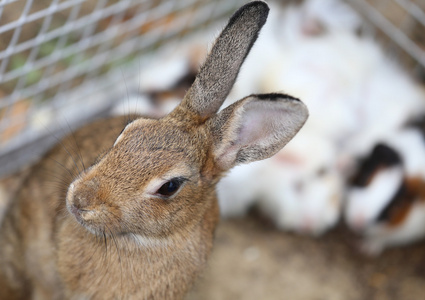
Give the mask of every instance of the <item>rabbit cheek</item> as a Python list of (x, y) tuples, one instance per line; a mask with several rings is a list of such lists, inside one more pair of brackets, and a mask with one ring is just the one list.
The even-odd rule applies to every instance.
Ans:
[[(146, 196), (138, 199), (138, 203), (134, 203), (131, 207), (123, 209), (123, 221), (131, 233), (135, 233), (147, 237), (165, 237), (173, 233), (177, 230), (186, 229), (198, 223), (204, 213), (207, 206), (199, 199), (209, 199), (198, 191), (199, 186), (188, 183), (183, 186), (174, 197), (167, 198), (163, 198), (155, 196)], [(193, 197), (198, 193), (198, 197)], [(137, 210), (133, 209), (137, 206)]]
[(187, 217), (185, 210), (186, 203), (183, 202), (177, 197), (170, 200), (166, 200), (158, 198), (152, 198), (148, 199), (143, 203), (139, 212), (128, 211), (128, 215), (124, 213), (124, 218), (128, 224), (128, 227), (131, 228), (131, 232), (140, 234), (144, 236), (159, 237), (164, 237), (174, 232), (175, 229), (184, 227), (183, 222)]

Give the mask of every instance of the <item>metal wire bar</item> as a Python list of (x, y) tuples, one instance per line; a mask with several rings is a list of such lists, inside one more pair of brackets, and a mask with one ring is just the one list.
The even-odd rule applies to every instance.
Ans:
[[(0, 103), (0, 108), (14, 103), (7, 100), (12, 99), (28, 98), (62, 82), (68, 81), (85, 72), (90, 71), (99, 67), (107, 57), (111, 57), (119, 59), (137, 50), (148, 46), (154, 44), (159, 34), (158, 30), (153, 30), (147, 34), (134, 40), (129, 40), (114, 49), (91, 58), (90, 65), (83, 66), (77, 65), (69, 68), (59, 73), (53, 78), (44, 78), (34, 87), (19, 90), (19, 92), (4, 98), (2, 103)], [(130, 32), (140, 26), (141, 21), (145, 20), (147, 14), (154, 15), (158, 18), (162, 17), (164, 13), (155, 13), (155, 11), (159, 12), (164, 11), (163, 7), (158, 7), (152, 12), (147, 12), (125, 22), (115, 27), (111, 27), (104, 31), (91, 37), (89, 41), (84, 41), (71, 46), (54, 55), (41, 59), (32, 65), (33, 69), (39, 69), (59, 61), (64, 58), (74, 54), (83, 52), (93, 46), (101, 44), (106, 41), (110, 40), (112, 32), (121, 32), (125, 29)], [(10, 80), (17, 78), (26, 72), (22, 70), (9, 73), (7, 79)], [(174, 32), (169, 32), (168, 35), (171, 36), (183, 28), (175, 25)], [(186, 6), (190, 6), (194, 2), (187, 2)], [(185, 8), (184, 5), (180, 5), (179, 9)]]
[[(102, 14), (96, 13), (95, 12), (89, 15), (83, 17), (75, 21), (55, 30), (53, 30), (46, 34), (43, 41), (49, 41), (59, 37), (81, 29), (85, 28), (91, 24), (99, 21), (103, 18), (113, 15), (125, 9), (125, 3), (129, 1), (134, 2), (135, 1), (128, 0), (126, 1), (122, 1), (110, 6), (104, 10)], [(31, 39), (21, 44), (14, 49), (14, 53), (6, 50), (0, 52), (0, 59), (4, 59), (4, 58), (16, 53), (22, 52), (24, 51), (40, 45), (40, 42), (35, 39)], [(137, 5), (137, 3), (133, 3), (133, 6)], [(1, 78), (0, 76), (0, 80), (4, 80)]]
[[(132, 31), (142, 24), (147, 15), (155, 15), (156, 18), (160, 18), (166, 15), (166, 11), (164, 8), (168, 7), (169, 3), (165, 2), (163, 5), (118, 25), (110, 27), (104, 31), (94, 35), (89, 38), (82, 39), (77, 44), (61, 50), (60, 54), (56, 52), (52, 56), (42, 59), (32, 66), (34, 69), (38, 69), (61, 60), (66, 57), (80, 52), (111, 39), (111, 37), (117, 36), (118, 32), (123, 33)], [(72, 32), (82, 28), (85, 28), (89, 25), (98, 21), (101, 16), (97, 16), (93, 17), (95, 21), (91, 18), (87, 17), (79, 19), (64, 26), (64, 27), (48, 33), (44, 36), (43, 42), (51, 40), (63, 35), (67, 35)], [(21, 76), (21, 74), (30, 72), (29, 66), (23, 69), (19, 69), (10, 72), (1, 77), (0, 75), (0, 81), (6, 82), (17, 78)], [(32, 39), (18, 46), (15, 50), (13, 54), (39, 46), (42, 43), (36, 39)], [(192, 5), (193, 1), (190, 2), (186, 1), (184, 6), (180, 6), (179, 9)], [(132, 0), (127, 1), (122, 1), (121, 7), (120, 12), (126, 8), (123, 4)], [(3, 59), (6, 55), (6, 51), (0, 52), (0, 59)], [(103, 17), (110, 16), (114, 14), (108, 11)], [(160, 14), (155, 14), (155, 12), (163, 12)]]
[[(51, 23), (52, 19), (52, 14), (48, 15), (47, 15), (45, 19), (44, 19), (36, 39), (41, 45), (44, 41), (45, 34), (49, 27)], [(40, 50), (40, 47), (35, 47), (33, 48), (32, 48), (25, 64), (25, 66), (26, 70), (34, 70), (34, 61)], [(18, 91), (24, 87), (24, 86), (27, 82), (28, 77), (26, 76), (20, 76), (20, 77), (15, 87), (14, 92)], [(57, 6), (57, 2), (60, 0), (53, 0), (52, 4), (50, 6), (54, 11)]]
[[(4, 57), (0, 59), (3, 59), (0, 66), (0, 82), (2, 76), (5, 71), (8, 64), (9, 60), (4, 58), (8, 57), (14, 53), (16, 52), (15, 47), (16, 43), (17, 43), (22, 30), (22, 27), (17, 27), (14, 32), (11, 40), (7, 48), (4, 52), (5, 53)], [(26, 4), (22, 14), (19, 20), (25, 20), (26, 17), (28, 13), (31, 8), (33, 1), (29, 0)]]
[[(97, 46), (109, 40), (118, 33), (130, 32), (138, 28), (143, 23), (148, 15), (159, 19), (166, 15), (170, 4), (166, 3), (157, 7), (151, 11), (142, 14), (118, 25), (107, 29), (106, 30), (78, 42), (66, 48), (56, 52), (51, 55), (41, 59), (34, 63), (31, 69), (25, 67), (8, 73), (3, 78), (3, 82), (9, 81), (18, 78), (32, 70), (36, 70), (58, 62), (73, 55), (84, 52), (92, 47)], [(64, 80), (70, 80), (90, 69), (88, 65), (82, 68), (80, 65), (76, 65), (56, 75), (54, 79), (44, 78), (37, 84), (33, 87), (21, 90), (17, 93), (6, 97), (0, 103), (0, 108), (10, 105), (21, 98), (25, 98), (30, 97), (40, 92), (60, 83), (62, 75)], [(157, 29), (152, 31), (138, 38), (140, 45), (139, 49), (152, 45), (160, 34)], [(101, 54), (101, 58), (95, 57), (90, 58), (90, 65), (97, 68), (101, 65), (101, 61), (105, 56), (123, 58), (123, 54), (118, 54), (105, 52)], [(129, 54), (128, 48), (135, 43), (130, 40), (117, 47), (124, 53)], [(192, 5), (194, 1), (187, 2), (179, 5), (177, 9), (183, 9)], [(177, 30), (183, 30), (181, 24)]]
[[(17, 139), (13, 139), (2, 147), (0, 147), (0, 175), (16, 168), (17, 160), (12, 163), (11, 157), (21, 158), (26, 156), (32, 157), (42, 149), (55, 142), (56, 138), (52, 138), (52, 136), (60, 136), (62, 132), (70, 130), (68, 125), (63, 125), (64, 120), (61, 117), (60, 111), (67, 111), (67, 114), (77, 116), (73, 119), (67, 118), (71, 125), (82, 121), (93, 115), (93, 113), (99, 113), (119, 97), (126, 94), (126, 86), (132, 86), (137, 90), (138, 83), (136, 74), (139, 72), (140, 66), (152, 60), (153, 53), (149, 54), (144, 54), (138, 65), (132, 65), (132, 72), (129, 68), (124, 72), (129, 76), (126, 80), (130, 80), (125, 85), (121, 84), (110, 84), (120, 82), (123, 80), (121, 72), (111, 70), (97, 79), (84, 81), (79, 88), (71, 93), (66, 93), (67, 102), (62, 106), (58, 112), (52, 113), (49, 102), (38, 109), (51, 112), (53, 128), (57, 129), (56, 131), (47, 133), (39, 128), (24, 131), (20, 134), (20, 138), (25, 140), (27, 147), (22, 148), (22, 143)], [(182, 30), (182, 26), (191, 26), (196, 27), (203, 23), (207, 20), (211, 21), (220, 19), (229, 12), (229, 9), (239, 5), (236, 3), (230, 3), (227, 1), (217, 2), (207, 4), (199, 8), (201, 12), (197, 12), (196, 17), (190, 19), (184, 18), (173, 23), (172, 31), (161, 32), (161, 27), (155, 30), (133, 40), (126, 41), (124, 44), (98, 56), (95, 60), (99, 60), (98, 64), (101, 64), (102, 55), (110, 56), (117, 59), (128, 56), (132, 52), (145, 48), (158, 40), (158, 34), (164, 34), (161, 38), (168, 41), (166, 48), (174, 50), (173, 39), (177, 42), (178, 35)], [(87, 96), (90, 95), (90, 102), (84, 101), (85, 110), (81, 111), (76, 103)], [(54, 78), (59, 78), (65, 74), (55, 74)], [(101, 94), (95, 92), (104, 90)], [(72, 74), (79, 70), (74, 70)], [(69, 111), (75, 111), (73, 114)]]
[[(65, 10), (74, 6), (82, 3), (87, 0), (68, 0), (70, 1), (63, 2), (55, 6), (50, 6), (43, 10), (34, 13), (30, 15), (26, 15), (13, 22), (11, 22), (0, 27), (0, 34), (16, 28), (19, 28), (26, 23), (30, 23), (54, 14), (61, 11)], [(28, 0), (26, 4), (31, 6), (33, 1), (32, 0)], [(16, 1), (12, 1), (8, 3), (15, 2)]]
[(4, 6), (18, 1), (20, 0), (1, 0), (0, 3), (0, 8), (4, 7)]
[[(113, 28), (112, 33), (111, 31), (111, 36), (117, 36), (119, 33), (118, 29), (118, 25), (124, 21), (125, 12), (129, 9), (130, 3), (129, 1), (128, 4), (128, 8), (124, 10), (119, 13), (114, 15), (108, 27)], [(113, 47), (113, 45), (114, 39), (109, 39), (100, 45), (97, 50), (94, 56), (97, 56), (104, 52)], [(88, 80), (95, 77), (96, 76), (98, 76), (100, 72), (100, 68), (96, 68), (98, 69), (94, 69), (87, 73), (86, 77), (86, 81), (88, 78)], [(61, 95), (64, 90), (63, 86), (60, 87), (57, 95), (53, 101), (60, 98), (59, 95)], [(107, 64), (107, 59), (105, 59), (103, 63), (103, 64)]]
[[(59, 83), (68, 81), (86, 72), (89, 72), (93, 69), (98, 68), (102, 65), (105, 58), (113, 58), (116, 60), (125, 57), (131, 53), (143, 48), (147, 48), (155, 43), (160, 35), (160, 29), (155, 29), (141, 37), (132, 40), (128, 40), (117, 47), (90, 59), (90, 64), (83, 65), (79, 64), (71, 67), (59, 73), (53, 78), (43, 78), (36, 86), (25, 89), (21, 89), (18, 94), (12, 95), (9, 97), (5, 97), (4, 101), (10, 98), (14, 99), (27, 98), (39, 93), (44, 90), (59, 84)], [(93, 36), (90, 42), (82, 43), (82, 45), (77, 44), (62, 51), (58, 56), (62, 58), (75, 54), (88, 49), (103, 42), (109, 38), (109, 28), (108, 30)], [(130, 30), (138, 27), (138, 21), (134, 19), (120, 25), (129, 29)], [(182, 30), (182, 25), (178, 26), (174, 26), (173, 30), (168, 32), (166, 38), (171, 37)], [(47, 58), (38, 62), (38, 64), (34, 64), (35, 68), (40, 68), (53, 62)], [(55, 59), (56, 61), (60, 59)]]
[[(53, 54), (55, 54), (62, 50), (65, 46), (70, 36), (68, 35), (62, 35), (59, 39), (55, 46), (55, 47), (52, 51)], [(74, 21), (78, 16), (79, 13), (81, 9), (81, 3), (77, 4), (72, 9), (65, 24), (65, 25), (69, 24)], [(48, 78), (52, 76), (55, 68), (56, 64), (53, 63), (48, 66), (47, 66), (43, 76), (44, 77)], [(52, 103), (54, 104), (52, 105), (57, 105), (53, 98)], [(58, 91), (59, 94), (62, 91)]]
[[(9, 23), (0, 25), (0, 34), (6, 34), (9, 41), (0, 52), (0, 175), (15, 168), (22, 157), (33, 156), (53, 142), (52, 133), (57, 136), (94, 115), (101, 113), (118, 98), (127, 94), (127, 90), (137, 91), (139, 84), (137, 78), (141, 67), (147, 64), (156, 54), (177, 44), (183, 32), (191, 32), (203, 25), (223, 17), (248, 0), (227, 1), (189, 0), (169, 1), (161, 0), (52, 0), (47, 7), (41, 7), (33, 0), (22, 0), (21, 14)], [(391, 42), (401, 48), (419, 65), (425, 66), (425, 52), (416, 41), (412, 40), (410, 30), (413, 25), (425, 26), (425, 14), (423, 9), (410, 0), (388, 0), (384, 1), (362, 0), (344, 0), (358, 9), (371, 25), (371, 30), (378, 29), (386, 34)], [(384, 12), (388, 4), (397, 5), (403, 13), (395, 26)], [(0, 19), (8, 10), (8, 6), (18, 0), (0, 0)], [(19, 128), (19, 132), (4, 142), (2, 134), (14, 127)], [(37, 24), (37, 34), (22, 34), (25, 26)], [(56, 19), (60, 19), (59, 27), (49, 29)], [(12, 67), (16, 58), (22, 59), (21, 65)], [(37, 72), (37, 80), (29, 80), (32, 72)], [(16, 113), (16, 107), (25, 107), (21, 113)], [(41, 51), (45, 45), (49, 45), (49, 52)], [(132, 63), (125, 65), (121, 63), (132, 58)], [(80, 101), (89, 97), (90, 101)], [(79, 108), (84, 105), (84, 112)]]
[(414, 18), (424, 26), (425, 26), (425, 14), (418, 5), (410, 1), (402, 0), (393, 0), (396, 2), (408, 12), (410, 16), (411, 16)]
[(355, 5), (359, 7), (364, 15), (376, 26), (379, 28), (397, 44), (412, 57), (421, 65), (425, 68), (425, 52), (418, 46), (403, 32), (389, 21), (374, 7), (365, 1), (359, 0), (350, 0), (349, 2), (355, 3)]

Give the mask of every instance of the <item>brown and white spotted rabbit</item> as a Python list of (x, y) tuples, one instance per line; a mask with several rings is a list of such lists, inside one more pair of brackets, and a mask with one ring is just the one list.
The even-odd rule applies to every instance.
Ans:
[[(67, 137), (49, 152), (32, 170), (7, 212), (0, 233), (0, 299), (181, 299), (205, 266), (212, 247), (214, 231), (219, 217), (215, 186), (225, 172), (236, 165), (270, 157), (283, 147), (298, 131), (307, 119), (308, 112), (304, 104), (291, 96), (281, 94), (251, 95), (216, 113), (233, 86), (239, 70), (267, 17), (269, 8), (265, 2), (257, 1), (247, 4), (238, 10), (218, 37), (192, 86), (178, 107), (168, 115), (160, 119), (137, 118), (125, 126), (125, 118), (120, 117), (101, 120), (86, 126)], [(54, 182), (60, 180), (62, 189)]]

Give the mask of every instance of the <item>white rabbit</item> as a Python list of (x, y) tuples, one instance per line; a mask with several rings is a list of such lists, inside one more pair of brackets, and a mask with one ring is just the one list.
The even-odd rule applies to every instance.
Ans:
[(307, 0), (299, 5), (293, 5), (286, 8), (280, 16), (279, 32), (281, 41), (288, 45), (297, 43), (305, 39), (309, 39), (327, 33), (348, 32), (353, 33), (360, 29), (362, 22), (361, 17), (348, 5), (342, 1), (338, 0)]
[[(285, 151), (281, 152), (274, 158), (248, 166), (242, 166), (231, 171), (218, 186), (218, 195), (221, 205), (223, 216), (239, 216), (245, 213), (254, 203), (258, 203), (264, 212), (271, 217), (279, 228), (317, 235), (321, 234), (334, 225), (339, 218), (343, 186), (343, 179), (335, 159), (337, 147), (326, 134), (331, 130), (341, 131), (341, 126), (334, 126), (335, 122), (348, 121), (355, 123), (352, 117), (339, 114), (345, 111), (347, 93), (344, 84), (350, 80), (341, 75), (349, 66), (341, 71), (339, 65), (340, 60), (344, 60), (343, 49), (328, 46), (329, 40), (334, 45), (340, 41), (335, 42), (319, 29), (326, 29), (331, 32), (344, 28), (348, 31), (357, 26), (355, 13), (338, 1), (326, 1), (328, 8), (334, 4), (337, 11), (346, 11), (353, 22), (348, 27), (340, 24), (322, 9), (316, 1), (306, 1), (302, 6), (291, 7), (284, 11), (276, 9), (272, 10), (269, 20), (259, 38), (260, 42), (255, 45), (242, 70), (228, 101), (231, 102), (240, 96), (241, 91), (262, 92), (283, 88), (311, 99), (314, 94), (313, 107), (317, 111), (316, 118), (305, 125), (310, 130), (301, 132), (302, 137), (292, 141)], [(329, 62), (311, 55), (312, 50), (320, 50), (326, 58), (339, 56), (338, 62), (334, 63), (336, 70), (327, 71)], [(323, 121), (323, 101), (326, 101), (326, 120), (330, 109), (338, 119), (329, 119), (331, 124)], [(318, 65), (318, 70), (305, 63), (307, 57), (307, 62)], [(324, 122), (326, 127), (320, 130)], [(300, 47), (301, 53), (296, 53)], [(330, 75), (324, 76), (324, 71)], [(341, 40), (345, 36), (339, 35)]]
[(289, 142), (285, 149), (269, 159), (234, 168), (217, 186), (217, 190), (222, 216), (227, 217), (244, 215), (250, 207), (256, 204), (266, 215), (272, 219), (278, 228), (318, 236), (334, 225), (339, 219), (342, 204), (343, 186), (343, 178), (335, 165), (335, 147), (325, 139), (304, 132)]
[(142, 94), (131, 94), (124, 99), (113, 107), (110, 112), (112, 116), (116, 116), (125, 115), (131, 113), (143, 115), (153, 117), (160, 117), (166, 114), (162, 112), (162, 110), (157, 108), (154, 103), (152, 99), (146, 95)]
[(386, 247), (410, 243), (425, 237), (425, 143), (423, 135), (418, 129), (408, 128), (393, 133), (376, 146), (368, 157), (362, 161), (360, 168), (353, 178), (352, 184), (347, 195), (347, 201), (344, 214), (347, 225), (355, 231), (361, 234), (364, 238), (361, 249), (366, 253), (374, 255), (378, 254)]
[[(331, 32), (348, 31), (353, 32), (360, 27), (361, 21), (360, 17), (346, 4), (338, 0), (308, 0), (300, 5), (283, 7), (276, 3), (270, 3), (271, 10), (268, 21), (265, 25), (258, 39), (260, 41), (255, 44), (250, 55), (242, 68), (237, 81), (226, 103), (231, 103), (240, 98), (242, 94), (249, 90), (251, 93), (266, 92), (274, 91), (269, 87), (260, 85), (261, 79), (267, 80), (276, 74), (268, 74), (268, 67), (277, 63), (281, 57), (285, 55), (288, 45), (292, 46), (296, 48), (301, 40), (314, 38), (318, 34), (323, 33), (322, 30)], [(287, 86), (279, 84), (278, 88), (281, 89)]]
[[(423, 106), (423, 96), (417, 85), (411, 79), (408, 75), (388, 59), (377, 43), (369, 39), (357, 37), (353, 34), (328, 34), (323, 36), (303, 41), (283, 51), (279, 60), (270, 65), (267, 72), (268, 76), (263, 79), (263, 91), (282, 87), (285, 82), (285, 91), (303, 98), (311, 108), (311, 118), (308, 125), (335, 140), (347, 142), (348, 135), (355, 137), (360, 133), (367, 132), (372, 142), (390, 128), (399, 128), (405, 120), (416, 114), (418, 106)], [(376, 115), (377, 111), (382, 112), (377, 119)], [(371, 147), (370, 142), (366, 149)]]
[[(361, 26), (360, 17), (344, 3), (336, 0), (310, 0), (299, 6), (290, 7), (283, 11), (275, 10), (259, 38), (262, 42), (255, 45), (242, 70), (231, 96), (237, 98), (240, 91), (265, 92), (285, 88), (285, 92), (301, 97), (309, 106), (310, 118), (298, 136), (275, 158), (269, 159), (273, 163), (260, 162), (261, 167), (246, 166), (229, 174), (228, 181), (236, 182), (235, 191), (223, 181), (228, 188), (219, 193), (224, 215), (233, 214), (231, 204), (241, 215), (257, 198), (266, 213), (272, 217), (280, 228), (306, 232), (317, 235), (332, 227), (339, 218), (344, 179), (352, 172), (356, 156), (363, 155), (382, 137), (400, 127), (406, 120), (420, 112), (425, 102), (419, 88), (405, 72), (388, 58), (377, 42), (369, 38), (357, 36), (356, 30)], [(239, 193), (238, 203), (227, 204), (225, 193), (235, 194), (245, 186), (244, 191)], [(276, 161), (286, 162), (276, 165)], [(291, 161), (290, 157), (298, 159)]]
[[(352, 155), (366, 154), (378, 138), (390, 130), (398, 128), (408, 119), (415, 116), (418, 108), (424, 106), (424, 97), (417, 84), (397, 65), (387, 56), (377, 42), (367, 37), (359, 37), (355, 32), (361, 25), (360, 17), (347, 5), (337, 0), (311, 0), (298, 7), (291, 7), (286, 10), (279, 24), (281, 30), (279, 54), (269, 65), (263, 66), (263, 70), (259, 76), (262, 80), (259, 91), (263, 92), (285, 88), (285, 92), (301, 97), (309, 105), (311, 116), (307, 124), (341, 145)], [(304, 30), (305, 26), (312, 28), (312, 24), (319, 24), (323, 30)]]
[(198, 35), (187, 41), (174, 47), (172, 53), (166, 52), (162, 53), (154, 63), (144, 62), (138, 75), (133, 78), (133, 84), (137, 84), (137, 91), (126, 91), (128, 95), (111, 109), (111, 115), (124, 115), (129, 113), (138, 114), (154, 117), (161, 117), (171, 112), (180, 102), (185, 93), (190, 87), (194, 80), (200, 64), (206, 55), (207, 49), (202, 43), (207, 43), (206, 38), (213, 34), (204, 33), (201, 37)]
[[(157, 118), (165, 115), (172, 111), (180, 102), (181, 98), (170, 99), (169, 101), (163, 102), (156, 101), (151, 95), (152, 91), (157, 91), (169, 89), (189, 70), (188, 58), (180, 52), (177, 53), (181, 55), (173, 55), (162, 59), (160, 64), (153, 66), (148, 66), (143, 69), (138, 76), (138, 91), (127, 91), (127, 95), (120, 101), (112, 107), (110, 113), (114, 116), (133, 114), (138, 114)], [(163, 75), (167, 73), (167, 77)]]
[[(261, 90), (279, 89), (280, 86), (285, 86), (285, 91), (303, 98), (309, 106), (310, 118), (303, 130), (293, 143), (302, 138), (306, 132), (314, 132), (325, 140), (323, 143), (333, 144), (335, 161), (333, 171), (339, 178), (349, 173), (355, 157), (365, 152), (381, 137), (401, 126), (409, 118), (423, 111), (424, 103), (423, 95), (413, 80), (387, 57), (380, 46), (373, 40), (358, 36), (349, 30), (336, 30), (314, 36), (305, 35), (292, 44), (288, 43), (281, 51), (280, 59), (271, 63), (264, 76)], [(313, 204), (303, 206), (297, 202), (298, 197), (281, 197), (280, 207), (292, 212), (296, 206), (306, 214), (313, 208)], [(333, 185), (319, 186), (324, 181), (315, 181), (305, 173), (304, 190), (319, 191)], [(335, 184), (335, 194), (341, 193), (340, 184)], [(289, 194), (290, 188), (285, 188), (285, 192)], [(286, 182), (291, 187), (290, 178)], [(268, 211), (276, 213), (276, 208)], [(339, 164), (344, 160), (345, 167)], [(293, 223), (302, 221), (294, 219)], [(281, 154), (290, 149), (286, 148)], [(304, 198), (309, 197), (306, 192)], [(282, 219), (291, 220), (287, 217)]]
[(257, 202), (262, 189), (267, 187), (261, 185), (264, 183), (258, 179), (262, 174), (262, 166), (265, 162), (255, 162), (250, 164), (237, 166), (230, 171), (217, 185), (217, 195), (219, 202), (220, 210), (222, 217), (226, 218), (233, 217), (241, 217), (245, 215), (251, 206), (252, 206)]
[(273, 157), (257, 164), (263, 163), (263, 170), (258, 179), (262, 184), (259, 206), (264, 212), (272, 218), (278, 228), (318, 236), (336, 224), (340, 215), (343, 193), (343, 179), (336, 166), (334, 145), (327, 140), (312, 134), (304, 133), (287, 145), (286, 151), (281, 151)]

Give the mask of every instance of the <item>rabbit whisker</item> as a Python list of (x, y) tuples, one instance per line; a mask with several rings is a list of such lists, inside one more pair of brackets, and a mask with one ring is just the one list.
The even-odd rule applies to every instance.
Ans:
[(118, 261), (120, 266), (120, 277), (121, 291), (123, 291), (123, 275), (122, 262), (121, 255), (116, 238), (113, 232), (107, 227), (109, 231), (111, 237), (116, 249), (118, 257)]
[(65, 117), (65, 121), (67, 125), (69, 130), (70, 130), (71, 134), (72, 137), (74, 142), (77, 149), (77, 152), (76, 152), (84, 170), (86, 169), (83, 158), (81, 152), (81, 150), (78, 144), (77, 140), (75, 136), (75, 134), (70, 125), (67, 119)]

